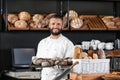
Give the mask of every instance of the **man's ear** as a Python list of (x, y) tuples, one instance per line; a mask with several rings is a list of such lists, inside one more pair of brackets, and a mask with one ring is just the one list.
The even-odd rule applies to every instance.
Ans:
[(62, 25), (62, 28), (63, 30), (65, 26)]
[(62, 29), (64, 29), (64, 26), (62, 26)]

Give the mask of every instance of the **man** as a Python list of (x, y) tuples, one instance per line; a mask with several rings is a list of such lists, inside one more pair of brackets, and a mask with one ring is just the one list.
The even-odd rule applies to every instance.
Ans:
[[(62, 29), (64, 28), (63, 25), (62, 18), (60, 16), (54, 15), (56, 16), (52, 16), (49, 21), (49, 25), (48, 26), (51, 33), (51, 35), (46, 38), (42, 39), (39, 43), (38, 45), (36, 57), (39, 58), (57, 58), (55, 57), (62, 58), (73, 57), (74, 53), (74, 46), (72, 42), (67, 38), (61, 34)], [(62, 73), (62, 70), (61, 70), (56, 66), (52, 67), (50, 67), (44, 68), (42, 70), (42, 76), (41, 74), (42, 79), (40, 80), (52, 80), (58, 75)]]

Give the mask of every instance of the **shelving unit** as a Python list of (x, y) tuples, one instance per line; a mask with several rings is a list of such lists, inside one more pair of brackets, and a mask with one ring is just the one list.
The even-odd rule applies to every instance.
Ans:
[[(71, 9), (76, 11), (80, 15), (108, 15), (119, 16), (120, 14), (118, 12), (117, 7), (119, 0), (102, 0), (98, 1), (94, 0), (89, 1), (87, 0), (80, 0), (82, 1), (76, 0), (57, 0), (59, 1), (54, 0), (48, 1), (50, 0), (43, 0), (41, 1), (37, 0), (35, 1), (31, 0), (23, 1), (19, 0), (12, 2), (12, 3), (8, 0), (3, 1), (1, 0), (1, 2), (5, 5), (1, 5), (4, 7), (2, 7), (3, 9), (2, 14), (5, 14), (6, 18), (5, 19), (5, 31), (16, 30), (20, 30), (15, 28), (14, 29), (12, 28), (8, 28), (8, 19), (7, 15), (10, 13), (15, 13), (17, 14), (22, 11), (27, 11), (31, 13), (29, 14), (37, 14), (35, 13), (40, 14), (38, 13), (42, 14), (46, 14), (55, 12), (56, 13), (62, 16), (65, 16), (66, 13), (68, 13), (68, 17), (67, 15), (68, 20), (67, 27), (63, 30), (67, 31), (66, 30), (74, 31), (72, 30), (78, 30), (70, 27), (69, 14), (69, 10), (71, 10)], [(80, 31), (83, 30), (108, 30), (104, 28), (102, 28), (94, 29), (90, 27), (85, 29), (83, 28), (79, 29)], [(26, 29), (25, 30), (49, 30), (45, 28), (41, 29), (43, 28), (38, 29), (36, 28), (34, 29)], [(27, 5), (28, 3), (28, 1), (32, 5)], [(97, 7), (93, 7), (90, 5), (94, 5)], [(34, 6), (34, 8), (33, 9), (29, 8), (31, 7)], [(118, 31), (120, 30), (118, 29), (113, 29)], [(49, 6), (45, 4), (50, 4)], [(19, 5), (24, 5), (20, 7)], [(87, 6), (91, 6), (91, 7), (87, 7)], [(13, 7), (16, 6), (16, 8)], [(47, 6), (48, 8), (45, 7)], [(24, 30), (24, 29), (22, 29), (21, 30), (23, 30)], [(112, 30), (111, 28), (110, 30)]]
[[(4, 1), (0, 4), (4, 3), (5, 4), (0, 6), (2, 6), (1, 17), (3, 14), (14, 13), (19, 13), (19, 12), (24, 10), (30, 12), (31, 14), (40, 13), (44, 14), (45, 13), (50, 13), (55, 12), (58, 14), (62, 15), (62, 16), (66, 14), (67, 11), (68, 13), (70, 9), (72, 9), (76, 11), (80, 14), (85, 15), (109, 15), (120, 16), (120, 11), (119, 13), (120, 7), (120, 0), (81, 0), (12, 0), (14, 1), (8, 0), (2, 0), (0, 1)], [(8, 21), (4, 21), (6, 22), (4, 24), (2, 20), (2, 28), (0, 32), (0, 63), (3, 65), (1, 66), (0, 67), (2, 70), (9, 69), (10, 69), (11, 65), (10, 59), (11, 60), (10, 55), (11, 57), (10, 50), (12, 48), (18, 47), (16, 48), (23, 47), (25, 48), (28, 47), (36, 48), (39, 41), (45, 37), (49, 35), (49, 31), (45, 29), (41, 30), (24, 30), (26, 31), (20, 30), (8, 30)], [(75, 44), (79, 44), (81, 41), (85, 41), (94, 39), (98, 39), (98, 40), (107, 42), (108, 41), (114, 41), (115, 39), (120, 38), (120, 30), (85, 30), (83, 29), (79, 30), (70, 28), (69, 21), (68, 22), (67, 28), (63, 32), (63, 34), (66, 36)], [(7, 3), (7, 7), (6, 5)], [(68, 18), (69, 20), (69, 17)], [(5, 62), (2, 62), (3, 61)]]
[[(54, 0), (48, 1), (50, 0), (40, 0), (42, 1), (36, 0), (37, 1), (29, 0), (24, 1), (22, 0), (23, 1), (19, 0), (15, 0), (12, 2), (8, 0), (6, 0), (3, 2), (4, 8), (3, 6), (4, 11), (3, 13), (5, 16), (4, 23), (5, 21), (5, 31), (16, 30), (25, 30), (23, 29), (19, 29), (12, 27), (14, 28), (10, 28), (9, 25), (8, 18), (8, 14), (12, 13), (13, 14), (18, 14), (23, 11), (26, 11), (30, 13), (32, 17), (34, 14), (40, 14), (45, 15), (43, 14), (47, 15), (45, 14), (55, 13), (61, 15), (62, 13), (62, 9), (61, 11), (62, 7), (61, 7), (62, 5), (61, 0), (58, 1)], [(35, 29), (24, 29), (27, 30), (35, 30), (33, 31), (38, 30), (48, 30), (48, 28), (37, 28), (39, 29), (33, 28)], [(24, 6), (19, 6), (19, 5), (23, 5)], [(47, 3), (47, 4), (44, 3), (48, 2)], [(13, 7), (15, 6), (16, 8)], [(31, 5), (28, 5), (29, 4)]]

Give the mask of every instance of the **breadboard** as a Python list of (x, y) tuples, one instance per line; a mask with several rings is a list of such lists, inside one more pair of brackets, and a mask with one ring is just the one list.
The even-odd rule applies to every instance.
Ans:
[(81, 17), (88, 21), (88, 25), (91, 31), (92, 30), (107, 30), (107, 28), (105, 24), (103, 22), (98, 16), (94, 15), (82, 15)]

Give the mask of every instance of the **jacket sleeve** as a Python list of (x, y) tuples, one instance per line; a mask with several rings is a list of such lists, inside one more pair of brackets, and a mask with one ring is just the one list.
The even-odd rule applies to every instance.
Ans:
[(42, 39), (38, 44), (36, 56), (37, 58), (41, 58), (42, 53), (41, 50), (43, 49), (44, 41)]
[(74, 44), (70, 41), (69, 40), (66, 46), (65, 57), (65, 58), (69, 57), (73, 58), (74, 56)]

